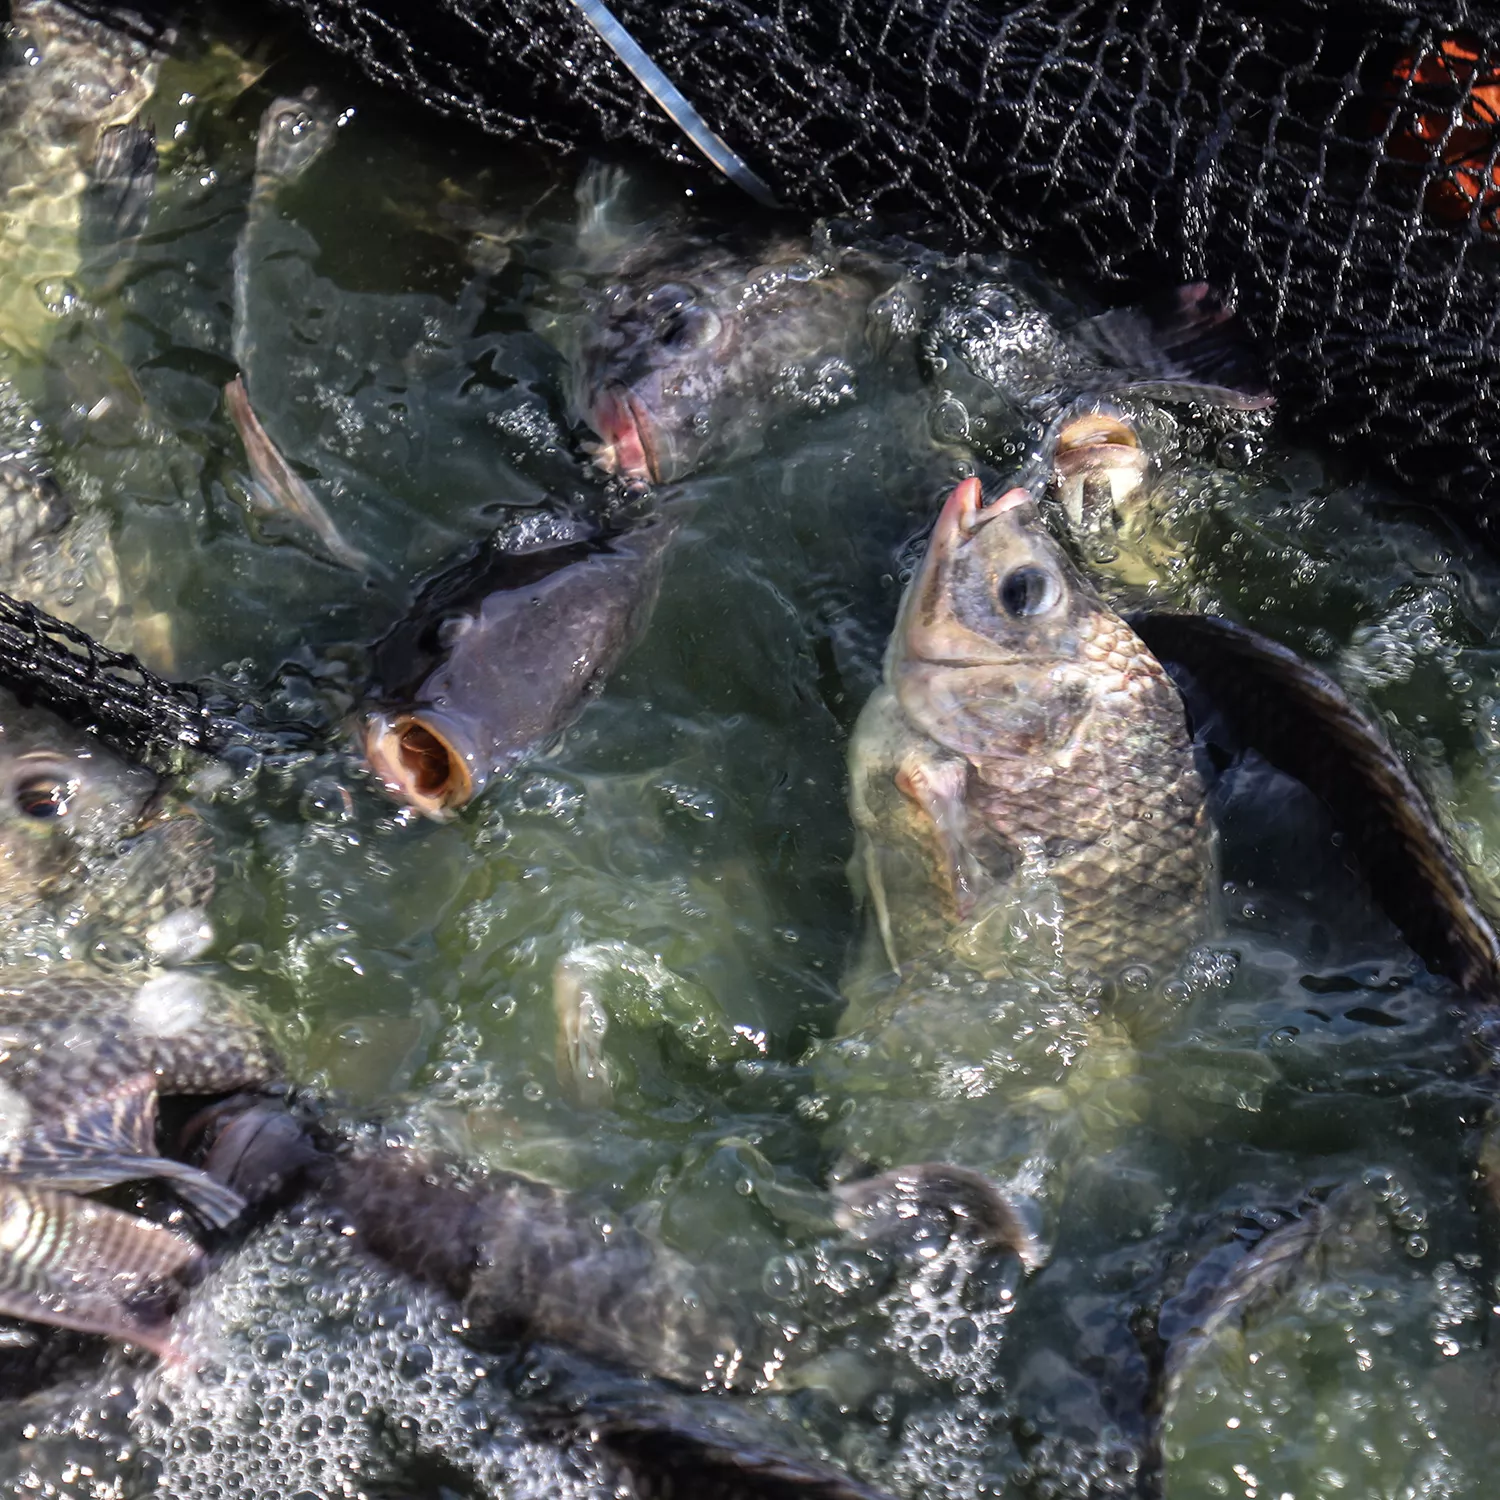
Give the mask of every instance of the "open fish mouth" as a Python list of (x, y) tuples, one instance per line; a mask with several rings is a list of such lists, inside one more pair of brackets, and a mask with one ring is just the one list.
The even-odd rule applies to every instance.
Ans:
[(611, 384), (599, 392), (594, 403), (590, 422), (602, 440), (593, 460), (602, 468), (623, 478), (653, 483), (661, 483), (662, 473), (656, 441), (654, 423), (627, 387)]
[(473, 755), (462, 748), (462, 741), (451, 728), (428, 715), (416, 713), (385, 714), (375, 712), (367, 716), (361, 733), (366, 761), (387, 792), (427, 817), (441, 821), (451, 817), (481, 790), (484, 778), (476, 774)]

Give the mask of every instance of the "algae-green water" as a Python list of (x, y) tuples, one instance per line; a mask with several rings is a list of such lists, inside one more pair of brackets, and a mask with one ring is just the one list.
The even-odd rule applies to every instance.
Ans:
[[(861, 925), (847, 876), (846, 750), (924, 530), (972, 456), (953, 440), (953, 403), (1006, 437), (976, 456), (990, 479), (1041, 437), (1018, 412), (898, 356), (846, 405), (771, 432), (762, 451), (684, 480), (659, 497), (683, 517), (648, 634), (571, 727), (444, 826), (401, 811), (361, 771), (345, 733), (373, 645), (430, 577), (527, 509), (600, 509), (611, 493), (578, 444), (564, 357), (543, 333), (550, 310), (567, 304), (580, 162), (452, 131), (356, 85), (325, 60), (289, 45), (243, 94), (195, 97), (191, 61), (172, 65), (147, 112), (162, 144), (162, 178), (142, 242), (95, 266), (31, 372), (43, 448), (66, 489), (110, 518), (131, 598), (169, 620), (172, 675), (213, 678), (321, 731), (326, 749), (199, 770), (197, 796), (218, 833), (220, 874), (209, 966), (264, 1000), (298, 1082), (482, 1161), (588, 1191), (739, 1290), (747, 1319), (785, 1339), (751, 1403), (822, 1452), (901, 1496), (1482, 1497), (1494, 1489), (1493, 1238), (1476, 1169), (1491, 1085), (1469, 1040), (1470, 1006), (1418, 962), (1349, 876), (1319, 806), (1253, 768), (1221, 797), (1225, 874), (1211, 935), (1177, 979), (1136, 1056), (1136, 1116), (1074, 1170), (1049, 1263), (1029, 1276), (949, 1252), (904, 1267), (844, 1247), (821, 1214), (841, 1099), (820, 1064)], [(1500, 912), (1500, 568), (1412, 498), (1346, 476), (1261, 422), (1224, 441), (1166, 415), (1160, 602), (1230, 615), (1304, 651), (1372, 709), (1436, 803), (1481, 893)], [(169, 1375), (142, 1407), (98, 1415), (130, 1366), (72, 1369), (43, 1443), (16, 1412), (6, 1474), (16, 1493), (175, 1492), (387, 1493), (379, 1474), (315, 1478), (307, 1456), (271, 1462), (295, 1423), (263, 1396), (279, 1356), (243, 1334), (261, 1405), (237, 1415)], [(969, 1009), (958, 1028), (874, 1078), (930, 1159), (943, 1158), (945, 1120), (981, 1139), (1012, 1063)], [(361, 576), (245, 513), (242, 456), (221, 396), (241, 370), (268, 431), (373, 566)], [(313, 84), (339, 115), (334, 145), (259, 223), (237, 351), (234, 279), (262, 108)], [(191, 1316), (297, 1305), (297, 1381), (318, 1383), (320, 1328), (294, 1264), (382, 1296), (369, 1267), (350, 1272), (306, 1230)], [(607, 1092), (583, 1098), (558, 1061), (558, 965), (584, 966), (613, 997)], [(741, 232), (747, 206), (701, 174), (625, 162), (646, 200)], [(462, 1481), (486, 1493), (559, 1493), (565, 1484), (518, 1440), (509, 1467), (491, 1454)], [(1273, 1274), (1233, 1281), (1243, 1248), (1297, 1219), (1323, 1227)], [(463, 1354), (418, 1404), (449, 1449), (468, 1440), (451, 1418), (476, 1367)], [(139, 391), (108, 421), (88, 418), (111, 381)], [(1036, 1014), (1065, 1032), (1064, 997), (1040, 996)], [(109, 1469), (131, 1448), (158, 1453), (157, 1467)], [(565, 1485), (603, 1495), (610, 1481), (574, 1469)]]

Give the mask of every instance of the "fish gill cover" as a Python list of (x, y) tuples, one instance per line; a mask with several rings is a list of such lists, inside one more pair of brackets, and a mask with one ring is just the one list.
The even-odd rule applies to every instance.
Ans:
[[(1500, 353), (1493, 312), (1500, 285), (1500, 8), (1461, 0), (1294, 0), (1278, 4), (1205, 0), (834, 0), (810, 5), (761, 0), (615, 0), (613, 16), (716, 136), (785, 204), (822, 213), (910, 214), (945, 225), (965, 241), (1017, 243), (1125, 298), (1147, 286), (1206, 279), (1233, 296), (1268, 356), (1285, 412), (1487, 522), (1499, 495), (1493, 422)], [(642, 85), (575, 0), (283, 0), (321, 40), (356, 58), (372, 77), (496, 134), (573, 147), (616, 138), (644, 142), (679, 160), (697, 155), (679, 124), (644, 98)]]

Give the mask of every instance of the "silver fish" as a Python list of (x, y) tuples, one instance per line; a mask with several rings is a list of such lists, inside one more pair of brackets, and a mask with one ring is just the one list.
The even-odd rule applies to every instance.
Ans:
[(198, 955), (212, 938), (206, 911), (215, 880), (209, 836), (199, 817), (175, 804), (168, 788), (144, 768), (125, 762), (98, 741), (46, 711), (27, 707), (0, 689), (0, 940), (8, 965), (27, 964), (41, 934), (43, 951), (93, 933), (138, 944), (145, 956), (173, 963)]

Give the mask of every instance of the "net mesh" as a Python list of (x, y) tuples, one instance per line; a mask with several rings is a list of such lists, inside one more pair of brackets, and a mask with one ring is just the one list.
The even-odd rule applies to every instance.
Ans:
[[(1288, 416), (1484, 520), (1500, 497), (1494, 462), (1500, 274), (1500, 7), (1443, 0), (1238, 0), (1234, 5), (1191, 0), (1021, 0), (614, 0), (611, 9), (699, 112), (786, 204), (819, 213), (921, 216), (968, 243), (1006, 241), (1124, 298), (1171, 283), (1206, 279), (1231, 295), (1266, 353)], [(278, 0), (376, 79), (493, 133), (571, 147), (627, 139), (686, 160), (693, 152), (569, 0)]]
[(134, 657), (107, 649), (82, 630), (44, 612), (32, 604), (0, 592), (0, 684), (94, 732), (128, 756), (165, 775), (181, 768), (185, 753), (221, 753), (234, 744), (264, 750), (282, 746), (283, 735), (257, 723), (252, 708), (191, 684), (168, 682), (149, 671)]

